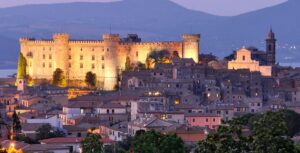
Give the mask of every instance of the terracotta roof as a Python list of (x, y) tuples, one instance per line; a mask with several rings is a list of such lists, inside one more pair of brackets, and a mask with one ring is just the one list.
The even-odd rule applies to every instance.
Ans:
[[(84, 141), (84, 137), (61, 137), (57, 138), (52, 138), (41, 140), (40, 139), (41, 144), (69, 144), (80, 143), (83, 139)], [(110, 143), (115, 142), (107, 137), (102, 137), (100, 141), (104, 143)]]

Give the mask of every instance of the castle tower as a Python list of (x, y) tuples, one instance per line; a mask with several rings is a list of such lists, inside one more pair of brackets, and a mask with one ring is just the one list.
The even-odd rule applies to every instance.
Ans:
[(117, 78), (118, 74), (117, 69), (117, 47), (120, 41), (119, 35), (117, 34), (104, 34), (103, 37), (104, 42), (103, 43), (105, 60), (104, 65), (102, 65), (103, 70), (104, 68), (104, 90), (114, 90), (114, 88), (117, 84)]
[[(52, 63), (57, 66), (54, 69), (59, 68), (63, 70), (65, 74), (67, 79), (68, 79), (68, 62), (65, 61), (68, 61), (69, 41), (70, 38), (68, 34), (64, 33), (58, 33), (53, 35), (53, 40), (55, 44), (55, 50), (54, 48), (55, 53), (54, 56)], [(57, 60), (54, 60), (55, 59)]]
[(267, 60), (267, 64), (270, 65), (275, 65), (276, 63), (276, 40), (275, 35), (272, 30), (271, 28), (270, 31), (268, 34), (268, 36), (266, 40), (266, 48)]
[(182, 57), (185, 58), (193, 58), (193, 59), (197, 64), (199, 61), (199, 48), (200, 34), (184, 34), (182, 37), (182, 43), (183, 47), (182, 45), (183, 50)]

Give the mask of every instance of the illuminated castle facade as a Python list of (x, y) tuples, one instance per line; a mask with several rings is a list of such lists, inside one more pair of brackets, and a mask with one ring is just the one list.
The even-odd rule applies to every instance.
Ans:
[(106, 90), (112, 90), (117, 83), (117, 77), (120, 70), (124, 70), (125, 66), (126, 58), (130, 58), (131, 63), (136, 63), (138, 62), (145, 63), (146, 59), (150, 52), (157, 50), (168, 50), (171, 54), (176, 50), (181, 58), (191, 58), (196, 62), (198, 62), (200, 34), (184, 34), (182, 37), (182, 41), (170, 42), (141, 42), (137, 35), (129, 35), (126, 39), (121, 39), (118, 34), (103, 34), (103, 40), (70, 40), (70, 35), (63, 33), (59, 34), (54, 34), (52, 40), (38, 40), (26, 38), (20, 38), (20, 48), (21, 52), (25, 57), (27, 62), (26, 73), (31, 76), (35, 80), (52, 80), (53, 72), (58, 68), (62, 69), (65, 73), (67, 80), (73, 84), (79, 84), (83, 85), (85, 78), (87, 72), (91, 71), (97, 75), (98, 86)]

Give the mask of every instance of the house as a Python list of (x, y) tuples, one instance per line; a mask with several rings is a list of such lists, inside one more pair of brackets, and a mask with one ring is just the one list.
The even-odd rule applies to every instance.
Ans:
[(128, 134), (127, 131), (128, 133), (128, 122), (126, 121), (124, 121), (110, 126), (108, 125), (101, 125), (99, 129), (100, 129), (100, 134), (103, 135), (107, 136), (110, 139), (114, 141), (122, 141), (127, 138)]
[(27, 153), (44, 153), (48, 152), (55, 153), (69, 153), (71, 152), (70, 147), (61, 145), (59, 144), (32, 144), (22, 150)]
[(49, 124), (53, 127), (62, 129), (60, 128), (62, 128), (62, 123), (58, 115), (49, 115), (43, 114), (45, 115), (40, 115), (36, 117), (31, 118), (26, 120), (26, 123), (38, 123)]
[(200, 113), (187, 113), (189, 114), (185, 114), (185, 119), (190, 127), (206, 127), (212, 129), (216, 129), (220, 124), (221, 126), (221, 118), (220, 116), (216, 114)]
[(175, 125), (175, 123), (172, 123), (152, 116), (148, 116), (150, 117), (141, 118), (134, 120), (128, 123), (128, 134), (132, 136), (134, 136), (135, 135), (137, 131), (142, 130), (148, 131), (149, 130), (154, 130), (161, 131), (167, 128), (168, 127)]

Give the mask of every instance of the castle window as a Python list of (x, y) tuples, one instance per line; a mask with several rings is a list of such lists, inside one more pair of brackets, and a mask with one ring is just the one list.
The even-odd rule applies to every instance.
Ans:
[(43, 51), (45, 51), (45, 47), (43, 47)]
[(92, 60), (95, 60), (95, 55), (92, 55)]
[(83, 60), (83, 55), (80, 55), (80, 60)]
[(49, 64), (49, 68), (52, 68), (52, 64), (50, 62)]
[(70, 54), (69, 56), (69, 60), (73, 59), (72, 58)]
[(137, 50), (136, 55), (137, 58), (139, 54)]
[(46, 57), (44, 53), (43, 55), (43, 59), (47, 58)]
[(52, 49), (50, 46), (49, 48), (50, 52)]
[(83, 51), (82, 47), (80, 50)]
[(109, 48), (107, 48), (107, 51), (109, 51)]
[(103, 63), (102, 65), (102, 69), (105, 69), (105, 65)]
[(104, 60), (104, 56), (102, 56), (102, 60)]
[(83, 64), (81, 62), (80, 64), (80, 68), (83, 68)]
[(92, 48), (92, 51), (94, 51), (94, 48)]
[(241, 57), (243, 58), (243, 61), (245, 61), (245, 56)]
[(45, 63), (43, 63), (43, 68), (45, 68)]
[(69, 51), (71, 51), (71, 48), (69, 48)]
[(96, 68), (95, 67), (95, 64), (92, 64), (92, 69)]
[(71, 63), (69, 63), (69, 68), (71, 68)]
[(50, 53), (49, 58), (50, 59), (52, 59), (52, 55)]

